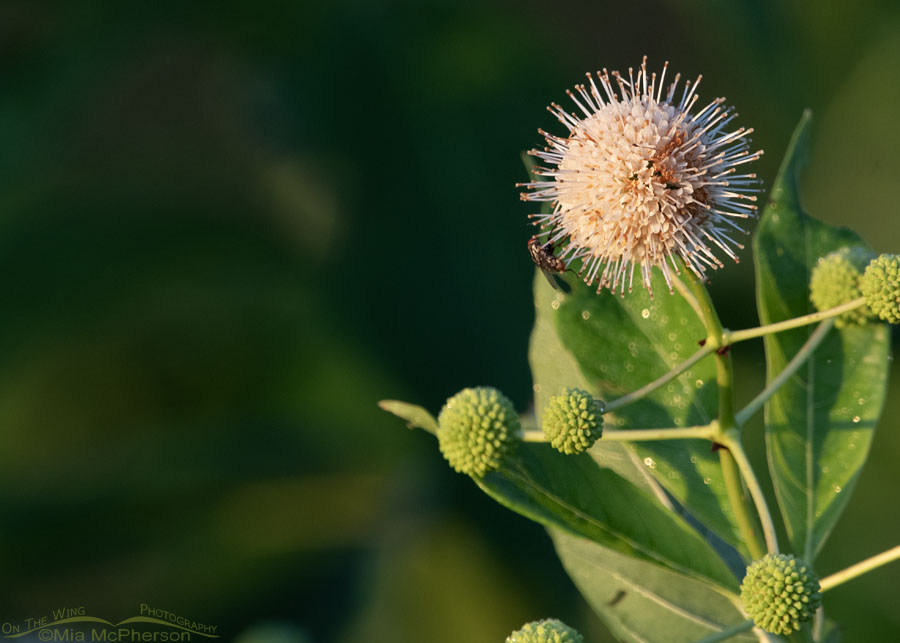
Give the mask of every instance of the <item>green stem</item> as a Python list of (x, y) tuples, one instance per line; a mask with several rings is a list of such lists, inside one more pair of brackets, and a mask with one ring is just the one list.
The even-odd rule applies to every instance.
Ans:
[[(673, 283), (680, 294), (691, 307), (697, 316), (702, 320), (704, 317), (699, 301), (685, 284), (679, 276), (673, 276)], [(685, 271), (689, 276), (689, 281), (693, 282), (698, 278), (686, 267)]]
[(704, 346), (690, 357), (674, 367), (667, 373), (646, 385), (624, 396), (607, 403), (604, 408), (604, 413), (607, 413), (638, 400), (677, 377), (714, 350), (713, 346)]
[(724, 436), (723, 443), (734, 458), (754, 503), (762, 525), (767, 549), (769, 553), (778, 553), (777, 535), (772, 517), (767, 505), (764, 494), (747, 456), (740, 442), (740, 435), (737, 429), (733, 430)]
[(712, 440), (718, 433), (718, 423), (714, 421), (708, 425), (680, 428), (669, 428), (622, 430), (603, 431), (601, 439), (605, 441), (641, 441), (687, 439), (703, 439)]
[(757, 532), (757, 524), (752, 515), (735, 459), (727, 449), (720, 449), (719, 454), (723, 475), (730, 502), (734, 510), (737, 523), (742, 534), (753, 534), (752, 538), (745, 538), (751, 557), (755, 560), (763, 557), (766, 553), (766, 549), (763, 545)]
[(743, 330), (726, 332), (723, 335), (723, 346), (770, 334), (804, 326), (835, 317), (865, 305), (865, 297), (861, 297), (827, 310), (790, 319), (780, 322)]
[(529, 442), (534, 442), (538, 443), (549, 442), (546, 436), (542, 430), (533, 430), (523, 429), (519, 434), (522, 441)]
[[(613, 430), (603, 431), (601, 438), (606, 441), (643, 441), (689, 439), (700, 439), (713, 440), (718, 434), (718, 423), (714, 420), (711, 424), (689, 427), (677, 427), (627, 430)], [(542, 430), (525, 430), (519, 432), (519, 437), (526, 442), (545, 443), (549, 441)]]
[(827, 319), (820, 324), (794, 356), (785, 366), (783, 370), (743, 409), (735, 415), (735, 420), (739, 426), (743, 426), (779, 389), (807, 360), (827, 335), (834, 323), (834, 319)]
[[(767, 550), (773, 553), (778, 551), (776, 535), (769, 510), (754, 473), (740, 443), (740, 429), (734, 414), (733, 367), (729, 352), (717, 350), (715, 354), (717, 373), (718, 413), (719, 433), (715, 440), (727, 447), (727, 451), (720, 451), (720, 461), (723, 467), (723, 478), (731, 506), (748, 549), (752, 553)], [(697, 279), (691, 279), (690, 284), (700, 315), (708, 334), (706, 344), (716, 348), (728, 346), (723, 339), (724, 331), (707, 290)], [(765, 541), (764, 547), (749, 518), (750, 506), (738, 476), (726, 474), (734, 464), (740, 470), (754, 503), (762, 525)]]
[(715, 633), (700, 640), (696, 643), (716, 643), (720, 641), (723, 641), (733, 636), (747, 631), (753, 628), (754, 624), (753, 620), (749, 619), (748, 620)]
[(900, 559), (900, 544), (888, 550), (833, 574), (821, 580), (820, 585), (821, 592), (825, 592), (878, 567)]

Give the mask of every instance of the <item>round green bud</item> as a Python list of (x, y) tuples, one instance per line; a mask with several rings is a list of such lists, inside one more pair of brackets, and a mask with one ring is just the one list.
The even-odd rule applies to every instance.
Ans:
[(447, 400), (439, 415), (437, 435), (441, 452), (455, 471), (478, 477), (498, 468), (504, 456), (510, 452), (520, 429), (518, 417), (512, 404), (499, 390), (489, 387), (465, 388)]
[(900, 324), (900, 255), (883, 254), (870, 262), (861, 279), (860, 288), (869, 308), (876, 315), (881, 319), (893, 324)]
[(583, 643), (583, 638), (577, 631), (556, 619), (546, 619), (525, 624), (518, 630), (509, 635), (505, 643)]
[[(860, 281), (864, 268), (874, 256), (873, 252), (862, 246), (843, 247), (821, 258), (813, 269), (810, 284), (810, 299), (818, 311), (823, 311), (859, 298), (862, 294), (860, 290)], [(836, 318), (834, 326), (841, 328), (854, 324), (864, 324), (871, 315), (866, 307), (861, 306)]]
[(745, 611), (758, 627), (772, 634), (781, 635), (800, 630), (801, 624), (811, 619), (821, 603), (818, 578), (802, 560), (788, 554), (769, 554), (749, 565), (741, 587), (741, 598)]
[(565, 388), (563, 392), (550, 398), (542, 416), (542, 429), (553, 447), (564, 454), (573, 454), (580, 453), (591, 447), (595, 441), (601, 437), (603, 404), (585, 391), (575, 388)]

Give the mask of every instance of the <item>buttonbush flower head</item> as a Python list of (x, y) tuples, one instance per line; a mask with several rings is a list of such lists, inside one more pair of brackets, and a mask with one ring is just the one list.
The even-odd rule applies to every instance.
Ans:
[(439, 415), (437, 435), (441, 452), (455, 471), (478, 477), (498, 468), (504, 456), (511, 451), (520, 428), (518, 417), (511, 402), (497, 389), (489, 387), (465, 388), (447, 400)]
[(883, 254), (872, 261), (867, 267), (861, 280), (860, 288), (870, 310), (881, 319), (893, 324), (900, 324), (900, 255)]
[(583, 638), (577, 631), (556, 619), (547, 619), (526, 624), (506, 638), (506, 643), (583, 643)]
[(741, 598), (746, 612), (758, 627), (772, 634), (781, 635), (799, 631), (802, 623), (811, 619), (821, 602), (818, 578), (801, 559), (786, 554), (769, 554), (749, 565), (741, 587)]
[(632, 290), (636, 266), (640, 266), (640, 280), (651, 293), (651, 267), (660, 268), (671, 293), (671, 271), (679, 272), (678, 258), (702, 279), (707, 269), (723, 266), (713, 249), (739, 261), (734, 250), (744, 247), (733, 236), (744, 232), (740, 221), (756, 215), (756, 194), (762, 186), (755, 173), (744, 172), (744, 165), (759, 158), (763, 151), (750, 152), (748, 137), (752, 129), (730, 127), (736, 115), (721, 97), (704, 104), (696, 92), (701, 76), (679, 89), (680, 74), (666, 87), (667, 62), (660, 75), (648, 74), (645, 57), (636, 75), (630, 67), (626, 76), (604, 69), (567, 93), (580, 113), (569, 112), (554, 102), (549, 109), (568, 131), (563, 137), (539, 130), (548, 146), (528, 152), (548, 165), (535, 167), (535, 175), (547, 178), (520, 185), (533, 191), (521, 194), (524, 201), (551, 201), (551, 213), (531, 215), (534, 224), (541, 227), (567, 268), (574, 262), (586, 284), (621, 292)]
[(585, 391), (575, 388), (567, 388), (559, 395), (550, 398), (542, 416), (542, 428), (552, 447), (565, 454), (573, 454), (580, 453), (591, 447), (596, 440), (601, 437), (603, 404)]
[[(873, 252), (863, 246), (854, 246), (841, 248), (821, 258), (813, 269), (810, 282), (810, 299), (818, 311), (823, 311), (861, 297), (860, 284), (861, 273), (874, 256)], [(870, 311), (864, 306), (843, 314), (835, 320), (835, 326), (841, 328), (854, 324), (864, 324), (870, 316)]]

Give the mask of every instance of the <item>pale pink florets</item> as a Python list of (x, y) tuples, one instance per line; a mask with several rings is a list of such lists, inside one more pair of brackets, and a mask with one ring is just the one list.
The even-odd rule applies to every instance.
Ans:
[(555, 103), (549, 108), (569, 131), (565, 138), (539, 130), (548, 143), (546, 148), (529, 152), (549, 165), (536, 168), (534, 174), (550, 179), (521, 184), (532, 191), (521, 194), (525, 201), (550, 201), (554, 207), (550, 214), (531, 215), (535, 224), (541, 227), (567, 267), (579, 260), (575, 267), (587, 283), (622, 293), (632, 289), (636, 266), (640, 266), (640, 279), (649, 290), (651, 267), (659, 267), (671, 292), (671, 270), (678, 272), (677, 256), (702, 279), (707, 267), (717, 268), (722, 265), (711, 246), (737, 261), (734, 249), (743, 247), (732, 235), (743, 232), (740, 221), (756, 215), (755, 194), (761, 190), (756, 174), (743, 173), (743, 165), (759, 158), (763, 151), (750, 152), (747, 136), (753, 129), (727, 129), (734, 116), (719, 97), (695, 112), (699, 80), (685, 83), (681, 96), (676, 98), (679, 74), (662, 95), (668, 62), (658, 80), (655, 72), (648, 77), (645, 58), (636, 77), (630, 68), (628, 79), (605, 70), (588, 76), (589, 84), (576, 86), (576, 92), (567, 92), (582, 114), (569, 113)]

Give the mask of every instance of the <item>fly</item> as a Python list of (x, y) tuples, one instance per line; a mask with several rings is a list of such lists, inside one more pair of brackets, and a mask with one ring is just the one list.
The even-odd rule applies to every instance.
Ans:
[(554, 289), (563, 290), (565, 293), (570, 291), (569, 285), (558, 276), (567, 270), (566, 266), (563, 260), (553, 254), (554, 248), (550, 243), (542, 244), (538, 236), (534, 235), (528, 242), (527, 246), (532, 260), (538, 268), (540, 268), (546, 279)]

